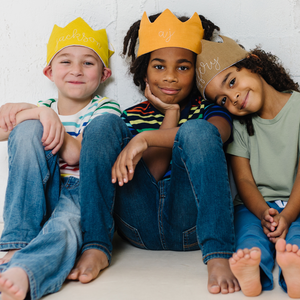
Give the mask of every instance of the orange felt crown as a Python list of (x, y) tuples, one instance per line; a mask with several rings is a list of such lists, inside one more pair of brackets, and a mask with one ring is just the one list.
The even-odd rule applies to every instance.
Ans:
[(204, 32), (200, 18), (196, 12), (194, 14), (190, 19), (185, 22), (180, 21), (168, 8), (163, 13), (159, 15), (155, 21), (151, 23), (147, 16), (146, 12), (143, 14), (140, 25), (139, 34), (139, 47), (137, 57), (155, 50), (167, 47), (178, 47), (187, 49), (198, 54), (201, 52), (201, 42)]

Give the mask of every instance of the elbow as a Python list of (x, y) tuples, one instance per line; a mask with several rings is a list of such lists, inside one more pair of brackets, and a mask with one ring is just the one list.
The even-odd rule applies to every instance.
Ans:
[(68, 155), (68, 157), (63, 158), (66, 163), (70, 166), (74, 166), (79, 164), (80, 152), (78, 153), (72, 153), (72, 155)]

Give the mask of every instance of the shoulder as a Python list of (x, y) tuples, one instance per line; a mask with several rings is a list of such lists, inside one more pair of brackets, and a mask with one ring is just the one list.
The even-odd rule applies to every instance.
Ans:
[(112, 113), (120, 115), (121, 113), (121, 111), (119, 103), (117, 101), (107, 97), (103, 97), (99, 95), (96, 95), (91, 101), (88, 106), (88, 110), (103, 114), (104, 113)]
[(38, 101), (37, 106), (39, 107), (43, 106), (52, 107), (56, 105), (57, 104), (57, 100), (53, 98), (49, 98), (51, 99), (43, 100)]

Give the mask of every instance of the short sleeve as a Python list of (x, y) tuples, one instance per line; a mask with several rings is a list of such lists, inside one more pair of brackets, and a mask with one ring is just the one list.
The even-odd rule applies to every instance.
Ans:
[(234, 124), (233, 129), (233, 140), (227, 147), (226, 153), (233, 155), (250, 159), (249, 144), (249, 136), (247, 132), (246, 127), (245, 125), (239, 123), (239, 121), (235, 120), (233, 124)]

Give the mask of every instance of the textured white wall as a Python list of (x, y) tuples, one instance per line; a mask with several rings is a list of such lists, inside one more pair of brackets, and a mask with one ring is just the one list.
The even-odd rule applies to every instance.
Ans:
[[(101, 94), (118, 100), (122, 107), (125, 108), (140, 101), (143, 97), (133, 84), (128, 71), (128, 66), (121, 54), (124, 35), (132, 23), (141, 18), (143, 11), (147, 11), (148, 15), (156, 13), (168, 8), (178, 15), (191, 16), (195, 11), (205, 16), (221, 27), (221, 33), (240, 41), (249, 50), (257, 45), (278, 55), (296, 80), (300, 83), (300, 0), (294, 0), (189, 0), (182, 1), (174, 0), (46, 0), (14, 0), (10, 1), (0, 0), (0, 88), (1, 92), (0, 105), (9, 102), (18, 102), (22, 101), (35, 103), (40, 99), (55, 97), (56, 93), (55, 87), (42, 73), (46, 58), (46, 45), (54, 24), (64, 26), (77, 17), (82, 16), (93, 29), (106, 28), (110, 41), (116, 52), (110, 60), (113, 75), (101, 89)], [(7, 160), (7, 143), (0, 143), (0, 215), (1, 217), (8, 171)]]

